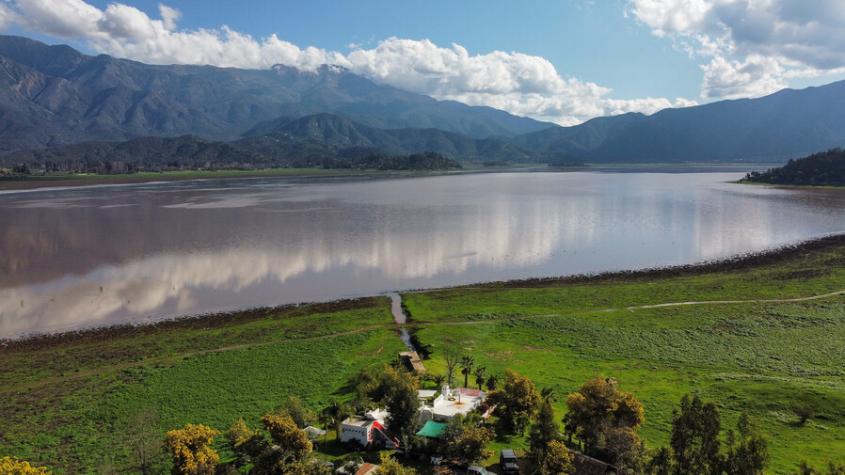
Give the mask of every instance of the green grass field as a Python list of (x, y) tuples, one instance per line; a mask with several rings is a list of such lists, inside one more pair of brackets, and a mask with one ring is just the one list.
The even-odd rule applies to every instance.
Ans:
[[(821, 466), (829, 460), (845, 463), (845, 295), (794, 302), (717, 303), (649, 308), (643, 306), (676, 302), (800, 298), (845, 290), (845, 248), (839, 246), (797, 254), (784, 261), (756, 267), (665, 277), (649, 275), (607, 278), (577, 283), (513, 283), (408, 294), (404, 296), (421, 341), (432, 346), (432, 359), (426, 365), (441, 372), (444, 364), (439, 355), (445, 345), (457, 345), (475, 356), (478, 363), (497, 373), (508, 367), (531, 377), (541, 387), (551, 387), (558, 396), (558, 414), (563, 415), (565, 395), (595, 375), (615, 377), (624, 390), (634, 392), (645, 404), (647, 421), (642, 431), (650, 448), (667, 443), (672, 411), (684, 393), (697, 393), (718, 405), (722, 412), (724, 428), (732, 428), (740, 412), (747, 412), (770, 443), (772, 473), (791, 473), (802, 459)], [(816, 414), (805, 426), (798, 426), (794, 408), (811, 407)], [(526, 441), (517, 438), (508, 445), (523, 447)]]
[(150, 409), (157, 414), (160, 433), (189, 422), (207, 424), (223, 431), (241, 416), (254, 426), (262, 415), (280, 405), (289, 394), (296, 394), (315, 409), (324, 406), (331, 397), (344, 398), (341, 390), (348, 377), (366, 365), (392, 361), (403, 346), (394, 331), (387, 299), (365, 299), (331, 305), (313, 305), (256, 313), (246, 318), (197, 320), (112, 334), (95, 334), (87, 338), (53, 342), (35, 342), (27, 347), (0, 349), (0, 453), (12, 454), (47, 465), (60, 473), (95, 473), (106, 457), (113, 457), (119, 466), (125, 469), (133, 442), (126, 437), (126, 425), (140, 411)]
[[(511, 367), (558, 393), (558, 415), (562, 417), (564, 396), (593, 375), (617, 377), (623, 390), (633, 391), (644, 402), (647, 420), (642, 432), (650, 449), (667, 442), (671, 413), (684, 393), (696, 392), (720, 406), (724, 428), (732, 426), (741, 411), (747, 412), (769, 441), (772, 456), (771, 473), (790, 473), (802, 459), (820, 465), (830, 460), (845, 462), (845, 294), (835, 293), (845, 290), (845, 239), (838, 238), (756, 261), (682, 270), (573, 279), (503, 283), (403, 294), (418, 338), (434, 350), (426, 365), (432, 372), (443, 372), (442, 349), (448, 344), (459, 346), (494, 373)], [(205, 423), (222, 430), (241, 417), (252, 423), (294, 393), (317, 411), (332, 397), (343, 398), (344, 382), (361, 367), (391, 361), (403, 347), (396, 335), (387, 298), (374, 298), (193, 319), (140, 328), (107, 330), (0, 346), (0, 455), (15, 455), (53, 467), (57, 473), (95, 473), (105, 458), (112, 457), (125, 469), (132, 441), (124, 429), (135, 414), (147, 409), (157, 413), (159, 432), (190, 422)], [(801, 427), (793, 410), (798, 407), (811, 407), (815, 415)], [(494, 443), (494, 447), (525, 445), (521, 438)], [(337, 456), (336, 447), (325, 448), (324, 456)]]

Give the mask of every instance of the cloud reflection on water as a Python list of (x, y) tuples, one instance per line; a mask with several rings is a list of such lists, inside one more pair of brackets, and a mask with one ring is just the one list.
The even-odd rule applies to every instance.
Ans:
[[(520, 174), (285, 186), (262, 182), (229, 190), (184, 188), (182, 193), (121, 189), (104, 196), (98, 193), (24, 198), (0, 204), (0, 216), (15, 218), (0, 232), (1, 266), (9, 271), (7, 280), (0, 280), (0, 337), (262, 305), (322, 300), (401, 289), (523, 277), (558, 275), (699, 261), (759, 249), (835, 230), (845, 216), (842, 196), (785, 200), (783, 191), (759, 188), (733, 193), (713, 175), (679, 175), (672, 178), (651, 174)], [(108, 201), (132, 206), (106, 209)]]

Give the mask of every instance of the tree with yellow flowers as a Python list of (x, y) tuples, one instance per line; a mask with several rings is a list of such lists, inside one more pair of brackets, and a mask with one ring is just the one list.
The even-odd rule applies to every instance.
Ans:
[(294, 420), (287, 414), (277, 414), (271, 413), (262, 417), (261, 421), (273, 441), (278, 447), (288, 461), (300, 461), (306, 458), (311, 452), (313, 447), (306, 433), (298, 427)]
[(173, 459), (173, 474), (178, 475), (213, 475), (220, 456), (211, 446), (215, 436), (219, 435), (219, 432), (207, 426), (200, 424), (186, 424), (183, 428), (171, 430), (166, 435), (165, 444)]
[(27, 462), (14, 457), (9, 457), (8, 456), (0, 458), (0, 475), (49, 475), (52, 473), (45, 468), (34, 466)]

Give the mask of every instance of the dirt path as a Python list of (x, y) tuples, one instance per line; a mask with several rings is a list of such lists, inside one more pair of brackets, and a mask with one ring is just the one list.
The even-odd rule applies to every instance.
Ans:
[[(845, 289), (833, 292), (805, 297), (781, 299), (761, 299), (739, 300), (724, 300), (702, 301), (690, 301), (634, 306), (626, 307), (625, 310), (630, 310), (671, 307), (677, 306), (710, 305), (740, 304), (759, 303), (787, 303), (802, 302), (823, 299), (845, 294)], [(609, 309), (603, 311), (611, 311), (619, 309)]]

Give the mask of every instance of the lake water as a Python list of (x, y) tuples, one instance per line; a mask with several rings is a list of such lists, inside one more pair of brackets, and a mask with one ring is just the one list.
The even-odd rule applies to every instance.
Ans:
[(446, 286), (486, 281), (595, 272), (688, 263), (761, 250), (845, 229), (845, 193), (834, 190), (787, 190), (726, 183), (742, 176), (738, 173), (502, 173), (394, 179), (275, 179), (184, 182), (0, 194), (0, 337), (149, 320), (222, 310), (378, 294), (390, 290)]

